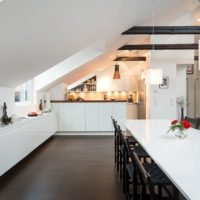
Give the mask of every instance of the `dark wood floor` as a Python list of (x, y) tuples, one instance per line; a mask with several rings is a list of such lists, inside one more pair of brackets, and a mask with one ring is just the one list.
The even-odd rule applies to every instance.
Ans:
[(123, 198), (120, 182), (118, 178), (114, 164), (113, 145), (113, 136), (54, 136), (24, 160), (0, 178), (0, 199), (3, 200), (122, 200)]

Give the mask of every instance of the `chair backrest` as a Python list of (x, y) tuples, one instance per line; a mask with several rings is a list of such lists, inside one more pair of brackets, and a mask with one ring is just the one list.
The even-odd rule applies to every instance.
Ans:
[(116, 136), (117, 128), (117, 122), (111, 115), (111, 119), (114, 127), (115, 136)]
[(185, 119), (189, 122), (191, 123), (192, 128), (199, 129), (200, 121), (200, 119), (198, 118), (191, 118), (186, 116)]
[(133, 150), (132, 154), (133, 158), (133, 162), (135, 163), (135, 167), (142, 186), (142, 192), (143, 196), (145, 194), (146, 196), (146, 186), (147, 186), (150, 193), (151, 200), (156, 200), (157, 198), (156, 193), (155, 195), (154, 187), (151, 180), (151, 176), (145, 169), (138, 157), (136, 153)]

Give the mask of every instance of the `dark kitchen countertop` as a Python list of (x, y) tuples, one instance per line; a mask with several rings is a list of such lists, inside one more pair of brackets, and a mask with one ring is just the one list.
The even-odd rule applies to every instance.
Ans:
[(131, 103), (126, 101), (127, 100), (113, 100), (115, 101), (107, 100), (86, 100), (82, 101), (70, 100), (51, 100), (51, 103), (99, 103), (97, 102), (101, 103), (105, 103), (103, 102), (108, 103), (113, 103), (117, 102), (116, 103), (120, 102), (124, 102)]

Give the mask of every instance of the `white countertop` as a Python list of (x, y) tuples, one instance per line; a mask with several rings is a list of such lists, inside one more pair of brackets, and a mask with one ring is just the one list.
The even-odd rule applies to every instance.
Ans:
[(3, 133), (4, 133), (10, 130), (18, 127), (19, 126), (23, 125), (25, 123), (30, 122), (34, 120), (38, 119), (47, 115), (51, 114), (53, 112), (49, 112), (51, 113), (42, 114), (35, 117), (29, 117), (27, 116), (23, 117), (19, 117), (15, 123), (9, 123), (8, 125), (2, 124), (0, 124), (0, 134)]
[(180, 191), (187, 199), (196, 200), (200, 200), (200, 131), (192, 128), (188, 129), (188, 137), (183, 139), (177, 138), (172, 132), (166, 133), (168, 131), (171, 121), (167, 120), (125, 120), (125, 126), (133, 135), (143, 147), (159, 166), (166, 174), (177, 187)]

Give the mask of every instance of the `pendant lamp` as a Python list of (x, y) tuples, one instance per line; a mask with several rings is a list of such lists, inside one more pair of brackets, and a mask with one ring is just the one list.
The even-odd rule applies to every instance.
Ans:
[(117, 63), (115, 66), (115, 69), (113, 79), (120, 79), (119, 66)]

